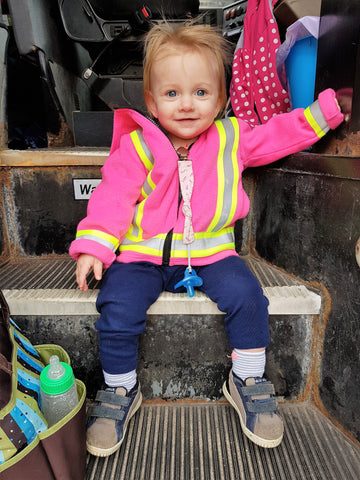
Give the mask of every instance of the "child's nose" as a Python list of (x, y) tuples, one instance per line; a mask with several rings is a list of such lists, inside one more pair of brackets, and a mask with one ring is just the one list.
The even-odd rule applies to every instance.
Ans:
[(181, 109), (184, 110), (191, 110), (193, 107), (193, 100), (192, 95), (183, 95), (181, 98)]

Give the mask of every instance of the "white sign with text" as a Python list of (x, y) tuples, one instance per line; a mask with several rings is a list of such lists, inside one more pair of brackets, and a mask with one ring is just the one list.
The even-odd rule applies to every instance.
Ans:
[(74, 197), (75, 200), (87, 200), (90, 198), (91, 194), (96, 187), (98, 186), (101, 181), (101, 179), (73, 179)]

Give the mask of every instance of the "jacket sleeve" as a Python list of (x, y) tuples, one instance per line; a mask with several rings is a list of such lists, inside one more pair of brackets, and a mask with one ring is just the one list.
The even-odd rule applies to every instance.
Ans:
[(335, 98), (335, 93), (331, 88), (320, 93), (317, 100), (305, 109), (299, 108), (295, 109), (289, 113), (276, 115), (265, 124), (251, 128), (242, 121), (240, 127), (240, 159), (243, 163), (245, 168), (264, 165), (270, 163), (286, 156), (306, 149), (323, 137), (331, 129), (335, 129), (344, 119), (344, 115), (342, 114)]
[(101, 182), (93, 192), (88, 202), (87, 215), (79, 224), (77, 228), (76, 238), (70, 246), (69, 254), (76, 260), (83, 253), (93, 255), (103, 262), (105, 268), (109, 267), (116, 257), (115, 253), (131, 224), (136, 205), (141, 195), (141, 189), (147, 174), (145, 167), (136, 154), (128, 134), (122, 140), (118, 149), (112, 152), (101, 169), (102, 177)]

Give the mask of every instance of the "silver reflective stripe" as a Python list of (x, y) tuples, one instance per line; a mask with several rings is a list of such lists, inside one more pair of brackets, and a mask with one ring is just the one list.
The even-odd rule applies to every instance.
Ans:
[(106, 240), (96, 236), (90, 235), (77, 235), (77, 239), (81, 239), (90, 240), (94, 241), (108, 248), (114, 252), (116, 251), (117, 247), (115, 246), (110, 242), (106, 241)]
[(238, 131), (234, 129), (238, 127), (237, 121), (234, 126), (234, 122), (229, 118), (216, 123), (219, 132), (220, 142), (218, 161), (218, 181), (217, 204), (215, 216), (210, 226), (208, 231), (219, 231), (228, 225), (232, 222), (237, 202), (237, 196), (239, 177), (239, 172), (237, 160), (237, 154), (239, 138)]
[[(191, 256), (194, 258), (206, 257), (228, 249), (234, 249), (235, 245), (234, 234), (234, 227), (230, 227), (219, 233), (199, 233), (195, 234), (195, 239), (191, 246)], [(162, 256), (166, 234), (159, 235), (150, 239), (138, 241), (136, 238), (127, 233), (120, 246), (120, 251), (136, 251), (141, 253)], [(171, 253), (171, 258), (187, 258), (188, 250), (188, 246), (183, 243), (183, 234), (174, 234), (172, 242)]]
[(120, 246), (120, 247), (124, 245), (139, 245), (146, 246), (153, 249), (157, 249), (158, 250), (162, 248), (158, 245), (160, 245), (164, 243), (164, 239), (166, 236), (166, 234), (160, 235), (159, 236), (144, 240), (139, 240), (131, 234), (127, 234), (124, 238)]
[(120, 251), (135, 251), (140, 253), (162, 257), (164, 245), (166, 234), (161, 235), (150, 239), (144, 240), (139, 241), (131, 235), (127, 234), (119, 247)]
[(314, 119), (321, 130), (322, 134), (320, 135), (316, 132), (319, 136), (322, 136), (326, 134), (330, 129), (330, 128), (324, 116), (320, 107), (319, 101), (317, 100), (308, 107)]
[(130, 133), (135, 149), (148, 172), (147, 177), (142, 187), (141, 193), (144, 199), (136, 206), (132, 223), (132, 225), (129, 230), (129, 233), (135, 236), (138, 240), (142, 238), (142, 232), (141, 223), (143, 216), (144, 203), (148, 197), (156, 187), (155, 183), (151, 180), (151, 173), (154, 163), (154, 158), (148, 146), (145, 141), (141, 130), (137, 130)]
[(142, 130), (139, 129), (135, 131), (135, 133), (140, 144), (142, 148), (143, 152), (139, 152), (136, 144), (135, 147), (140, 155), (141, 159), (143, 159), (143, 155), (145, 155), (147, 160), (151, 163), (152, 167), (154, 164), (154, 158), (150, 149), (144, 139), (143, 135)]
[[(149, 171), (147, 178), (142, 187), (144, 197), (148, 197), (155, 188), (155, 184), (152, 181), (151, 177), (151, 173), (154, 163), (154, 158), (150, 149), (144, 139), (143, 134), (141, 130), (136, 130), (136, 134), (138, 142), (135, 142), (134, 145), (141, 159), (145, 166)], [(139, 144), (142, 147), (139, 150)]]
[[(137, 223), (139, 221), (138, 216), (138, 212), (141, 205), (143, 209), (143, 202), (140, 202), (142, 203), (136, 205), (134, 215), (132, 222), (132, 223), (128, 232), (129, 233), (137, 239), (139, 239), (142, 234), (142, 230)], [(141, 223), (142, 218), (142, 214), (140, 220)]]
[(151, 180), (151, 172), (149, 172), (149, 173), (146, 180), (143, 185), (142, 190), (142, 192), (143, 196), (147, 198), (152, 192), (154, 190), (151, 186), (150, 184)]
[[(223, 232), (208, 234), (204, 237), (203, 234), (195, 234), (195, 239), (193, 243), (191, 243), (191, 257), (196, 258), (209, 256), (224, 250), (236, 248), (235, 247), (234, 229), (230, 227)], [(188, 246), (183, 243), (183, 234), (173, 234), (173, 243), (171, 251), (171, 256), (184, 258), (187, 256)]]

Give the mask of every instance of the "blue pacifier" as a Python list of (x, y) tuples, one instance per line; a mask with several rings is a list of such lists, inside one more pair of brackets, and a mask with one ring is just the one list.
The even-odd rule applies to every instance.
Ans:
[(181, 287), (179, 286), (184, 286), (186, 289), (189, 297), (193, 297), (195, 293), (193, 287), (198, 286), (196, 287), (200, 286), (204, 283), (203, 282), (202, 278), (198, 276), (194, 270), (189, 267), (185, 269), (185, 271), (183, 280), (182, 280), (175, 285), (175, 289)]

